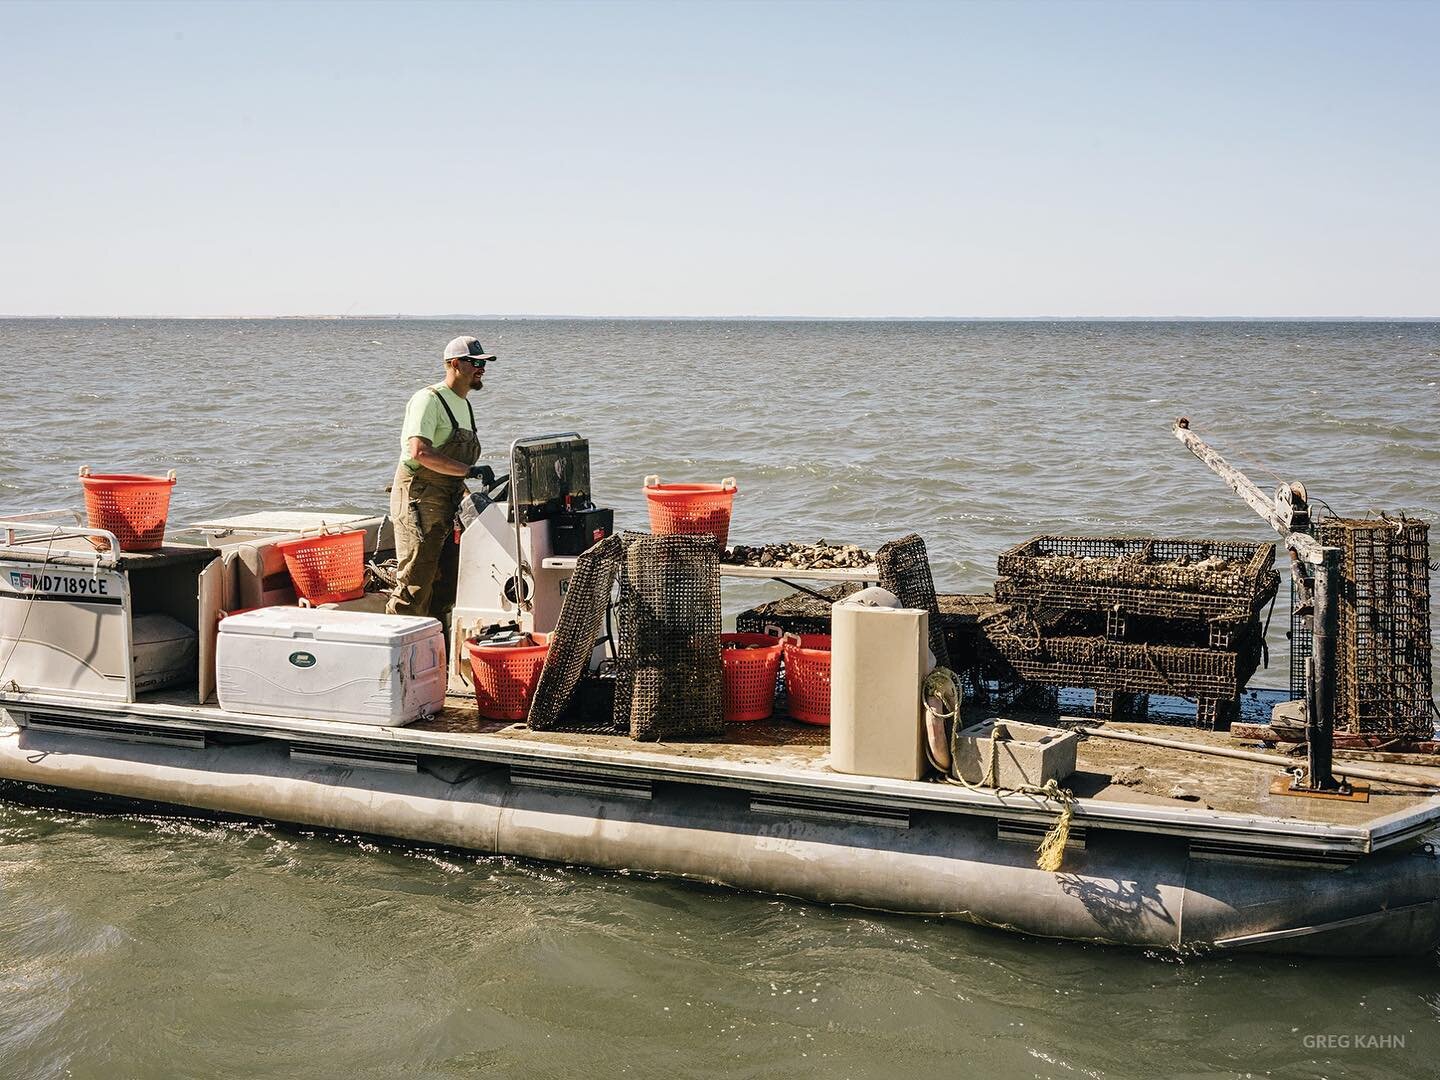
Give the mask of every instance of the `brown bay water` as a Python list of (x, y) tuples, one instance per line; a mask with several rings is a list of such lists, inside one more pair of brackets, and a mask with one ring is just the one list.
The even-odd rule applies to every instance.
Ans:
[[(0, 799), (0, 1078), (101, 1077), (827, 1077), (1434, 1076), (1440, 1068), (1440, 969), (1433, 955), (1411, 963), (1181, 957), (1021, 939), (995, 932), (617, 875), (401, 847), (266, 826), (95, 812)], [(874, 545), (914, 529), (926, 537), (942, 590), (987, 589), (998, 552), (1038, 532), (1135, 532), (1271, 540), (1268, 529), (1168, 432), (1181, 413), (1264, 488), (1296, 478), (1342, 515), (1399, 509), (1434, 522), (1440, 514), (1440, 323), (469, 321), (244, 321), (0, 320), (0, 511), (79, 505), (76, 471), (179, 471), (172, 522), (275, 507), (381, 511), (407, 395), (439, 374), (438, 352), (451, 335), (472, 332), (500, 355), (474, 402), (488, 461), (500, 463), (515, 436), (577, 429), (591, 438), (595, 493), (623, 525), (644, 526), (642, 478), (740, 481), (732, 540), (831, 540)], [(1284, 588), (1259, 685), (1286, 684)], [(778, 593), (766, 585), (726, 586), (730, 613)]]

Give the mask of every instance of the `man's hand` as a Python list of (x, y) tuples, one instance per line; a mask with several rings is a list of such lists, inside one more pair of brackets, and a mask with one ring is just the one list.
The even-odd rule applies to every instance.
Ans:
[(495, 475), (493, 470), (490, 466), (481, 464), (470, 467), (466, 474), (466, 479), (480, 479), (484, 486), (487, 490), (495, 485)]

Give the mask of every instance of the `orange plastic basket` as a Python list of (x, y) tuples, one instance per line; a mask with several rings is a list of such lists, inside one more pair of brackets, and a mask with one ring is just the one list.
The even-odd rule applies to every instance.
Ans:
[(297, 595), (312, 604), (335, 603), (356, 599), (364, 595), (365, 560), (364, 556), (365, 530), (345, 532), (308, 537), (278, 543), (274, 546), (283, 556)]
[(801, 635), (787, 634), (783, 640), (784, 663), (789, 715), (792, 719), (811, 725), (828, 726), (830, 721), (831, 659), (831, 636), (827, 634)]
[(754, 633), (728, 633), (720, 635), (724, 672), (723, 715), (726, 723), (749, 722), (765, 719), (773, 713), (776, 684), (782, 649), (780, 641), (773, 636)]
[(483, 717), (495, 720), (520, 721), (526, 718), (548, 652), (550, 634), (530, 634), (533, 645), (487, 646), (471, 640), (466, 643), (475, 685), (478, 712)]
[[(83, 466), (79, 474), (85, 497), (89, 527), (111, 531), (116, 536), (121, 550), (135, 552), (162, 548), (172, 489), (177, 481), (174, 471), (163, 477), (129, 474), (95, 474)], [(101, 539), (96, 545), (103, 548), (107, 543)]]
[(722, 549), (726, 547), (734, 497), (738, 490), (734, 478), (726, 478), (719, 484), (661, 484), (657, 475), (645, 478), (645, 488), (652, 533), (656, 535), (685, 534), (713, 534)]

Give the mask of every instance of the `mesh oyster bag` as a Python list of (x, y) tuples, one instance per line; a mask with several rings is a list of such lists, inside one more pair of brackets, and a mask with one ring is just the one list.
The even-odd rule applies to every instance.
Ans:
[(937, 665), (949, 668), (951, 664), (930, 565), (924, 540), (917, 534), (911, 534), (897, 540), (888, 542), (877, 550), (875, 558), (881, 586), (895, 595), (906, 608), (929, 611), (929, 643)]
[(566, 721), (566, 712), (588, 668), (594, 647), (605, 633), (606, 616), (623, 555), (623, 546), (620, 537), (610, 536), (577, 557), (576, 569), (565, 596), (527, 719), (527, 726), (534, 730), (554, 730), (575, 725)]
[(653, 535), (628, 533), (622, 535), (623, 554), (619, 569), (619, 599), (616, 613), (617, 679), (614, 716), (617, 729), (628, 729), (633, 739), (648, 741), (719, 734), (724, 731), (719, 548), (713, 535)]

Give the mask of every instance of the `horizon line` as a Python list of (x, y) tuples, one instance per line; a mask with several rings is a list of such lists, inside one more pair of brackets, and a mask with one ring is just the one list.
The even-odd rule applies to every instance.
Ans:
[(135, 321), (291, 321), (374, 322), (463, 320), (482, 321), (594, 321), (899, 322), (1360, 322), (1440, 322), (1440, 314), (1424, 315), (1378, 314), (1316, 315), (1285, 314), (1269, 315), (1184, 314), (1150, 315), (846, 315), (590, 314), (498, 314), (452, 313), (430, 314), (263, 314), (233, 315), (113, 314), (2, 314), (0, 321), (124, 320)]

